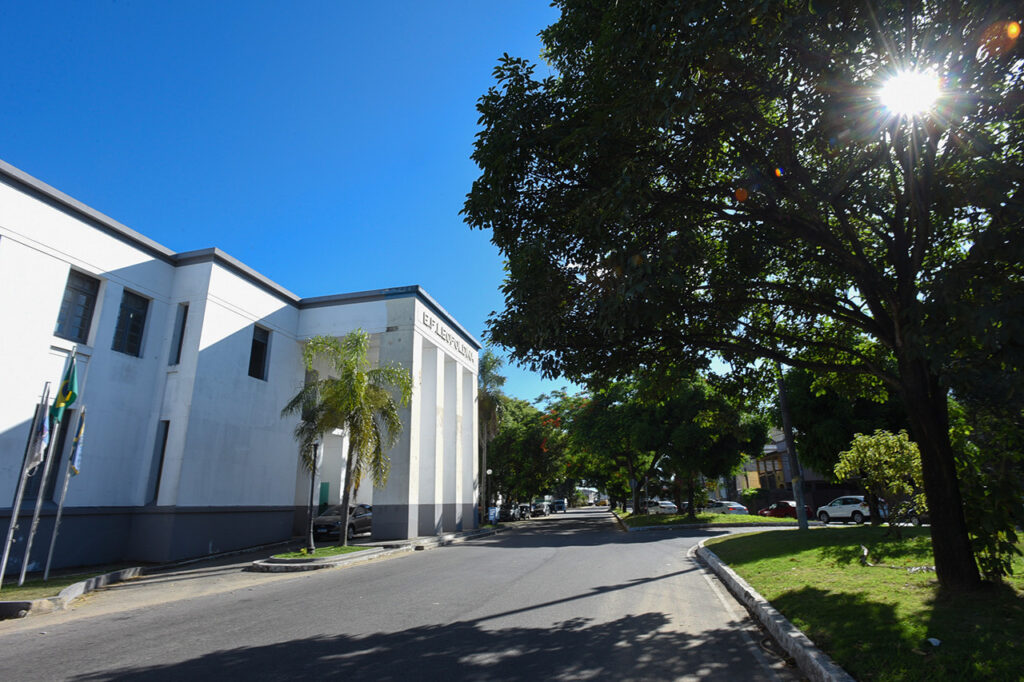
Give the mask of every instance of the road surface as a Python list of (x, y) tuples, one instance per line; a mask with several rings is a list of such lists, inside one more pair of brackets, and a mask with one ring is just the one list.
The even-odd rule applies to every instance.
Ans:
[(322, 680), (730, 680), (795, 680), (800, 676), (758, 645), (761, 636), (746, 614), (692, 555), (691, 548), (714, 531), (622, 533), (606, 510), (589, 508), (515, 524), (515, 529), (483, 539), (352, 567), (297, 574), (254, 574), (228, 564), (114, 587), (88, 596), (74, 610), (0, 623), (0, 680)]

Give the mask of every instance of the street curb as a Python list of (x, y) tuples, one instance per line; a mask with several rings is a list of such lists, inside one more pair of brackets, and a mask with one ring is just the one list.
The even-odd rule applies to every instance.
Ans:
[(414, 541), (401, 542), (394, 545), (341, 555), (337, 558), (281, 559), (268, 558), (254, 561), (247, 570), (258, 572), (271, 572), (276, 573), (310, 571), (331, 568), (338, 568), (356, 565), (375, 560), (418, 551), (426, 550), (500, 533), (503, 528), (488, 528), (449, 534), (428, 538), (419, 538)]
[(413, 544), (414, 550), (419, 551), (434, 549), (438, 547), (459, 543), (478, 538), (498, 534), (504, 529), (496, 526), (495, 528), (479, 529), (457, 533), (448, 533), (438, 536), (419, 540), (418, 542)]
[(277, 573), (310, 571), (338, 567), (344, 565), (353, 565), (363, 563), (379, 557), (410, 550), (406, 548), (387, 549), (383, 548), (375, 548), (334, 557), (301, 559), (282, 559), (270, 558), (253, 561), (246, 570), (257, 572)]
[(711, 551), (704, 546), (704, 540), (698, 544), (697, 552), (727, 588), (754, 616), (771, 634), (780, 645), (795, 661), (801, 672), (814, 682), (855, 682), (854, 678), (847, 673), (828, 656), (814, 645), (810, 639), (790, 622), (744, 580), (725, 564)]
[(33, 600), (15, 601), (0, 601), (0, 620), (26, 617), (32, 614), (48, 613), (53, 611), (66, 609), (73, 600), (87, 593), (108, 585), (136, 577), (142, 573), (142, 567), (136, 566), (93, 577), (70, 585), (61, 590), (57, 596)]

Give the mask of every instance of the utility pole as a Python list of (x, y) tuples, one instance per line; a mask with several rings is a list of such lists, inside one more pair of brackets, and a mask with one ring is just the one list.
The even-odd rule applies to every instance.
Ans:
[(785, 442), (788, 454), (799, 530), (808, 530), (808, 523), (804, 498), (802, 471), (797, 456), (793, 435), (792, 423), (788, 400), (788, 395), (784, 383), (781, 365), (776, 361), (775, 366), (776, 370), (780, 409), (782, 417)]

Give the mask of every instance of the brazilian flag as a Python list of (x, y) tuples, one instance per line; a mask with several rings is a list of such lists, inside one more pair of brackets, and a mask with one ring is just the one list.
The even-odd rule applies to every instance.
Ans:
[(76, 359), (72, 358), (70, 365), (66, 372), (49, 413), (51, 424), (55, 424), (61, 421), (63, 417), (65, 409), (75, 402), (78, 396), (78, 387), (76, 365)]

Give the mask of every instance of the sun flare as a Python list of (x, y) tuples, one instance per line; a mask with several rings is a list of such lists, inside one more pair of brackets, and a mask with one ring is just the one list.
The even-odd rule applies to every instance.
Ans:
[(901, 116), (914, 116), (927, 111), (932, 108), (939, 96), (941, 88), (940, 80), (936, 75), (924, 72), (906, 71), (898, 73), (889, 79), (882, 87), (880, 93), (882, 103), (892, 113)]

